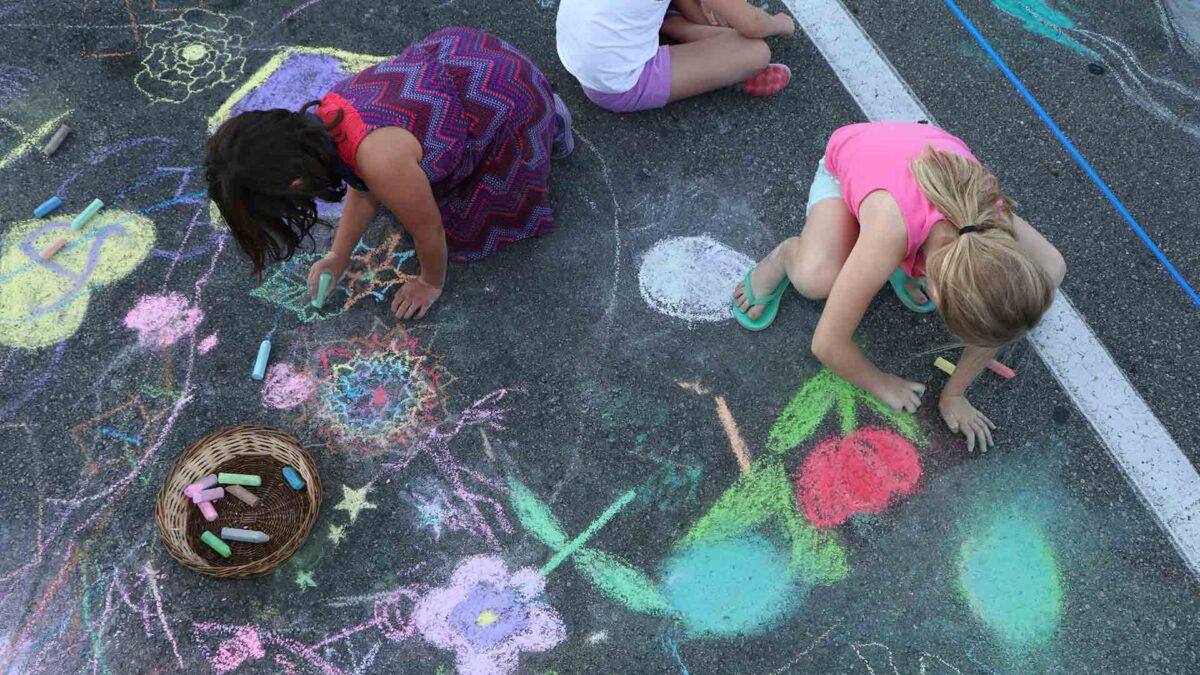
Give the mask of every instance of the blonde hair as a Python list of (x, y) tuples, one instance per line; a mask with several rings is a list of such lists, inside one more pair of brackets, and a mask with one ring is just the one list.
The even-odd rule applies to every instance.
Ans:
[[(1046, 270), (1017, 243), (1010, 221), (1015, 202), (1001, 192), (996, 177), (979, 163), (957, 154), (937, 150), (930, 146), (922, 157), (913, 162), (912, 172), (924, 194), (958, 232), (953, 242), (933, 251), (926, 260), (926, 272), (936, 291), (938, 309), (949, 330), (969, 346), (998, 348), (1022, 337), (1037, 324), (1052, 302), (1055, 285)], [(975, 229), (962, 232), (969, 225)]]

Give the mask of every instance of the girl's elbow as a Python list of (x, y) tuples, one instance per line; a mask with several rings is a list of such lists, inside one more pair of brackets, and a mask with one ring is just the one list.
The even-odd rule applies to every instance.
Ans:
[(824, 364), (828, 364), (829, 361), (836, 349), (836, 344), (828, 338), (817, 333), (813, 337), (810, 347), (812, 353), (818, 360)]

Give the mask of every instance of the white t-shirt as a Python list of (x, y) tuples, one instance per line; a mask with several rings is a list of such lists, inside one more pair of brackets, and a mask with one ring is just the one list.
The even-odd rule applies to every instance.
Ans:
[(602, 93), (624, 93), (634, 88), (646, 63), (653, 59), (659, 47), (659, 32), (669, 5), (669, 0), (561, 0), (556, 20), (557, 50), (564, 67), (585, 87)]

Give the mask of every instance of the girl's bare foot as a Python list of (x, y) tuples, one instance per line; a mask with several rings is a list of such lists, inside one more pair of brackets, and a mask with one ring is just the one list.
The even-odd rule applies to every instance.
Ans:
[[(755, 267), (750, 276), (751, 286), (751, 294), (756, 298), (762, 298), (768, 295), (777, 288), (786, 275), (786, 270), (784, 264), (784, 248), (792, 240), (787, 240), (778, 246)], [(737, 305), (750, 319), (755, 320), (761, 317), (766, 305), (750, 305), (750, 297), (746, 292), (743, 281), (735, 287), (733, 294), (734, 301)]]

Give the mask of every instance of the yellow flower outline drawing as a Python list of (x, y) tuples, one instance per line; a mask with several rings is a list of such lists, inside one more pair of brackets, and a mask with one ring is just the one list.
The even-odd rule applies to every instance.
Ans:
[(193, 95), (221, 84), (231, 84), (242, 78), (246, 63), (242, 45), (254, 26), (252, 22), (236, 15), (228, 16), (203, 9), (190, 9), (174, 19), (151, 26), (145, 37), (148, 50), (142, 61), (142, 70), (135, 76), (134, 85), (154, 103), (183, 103)]

